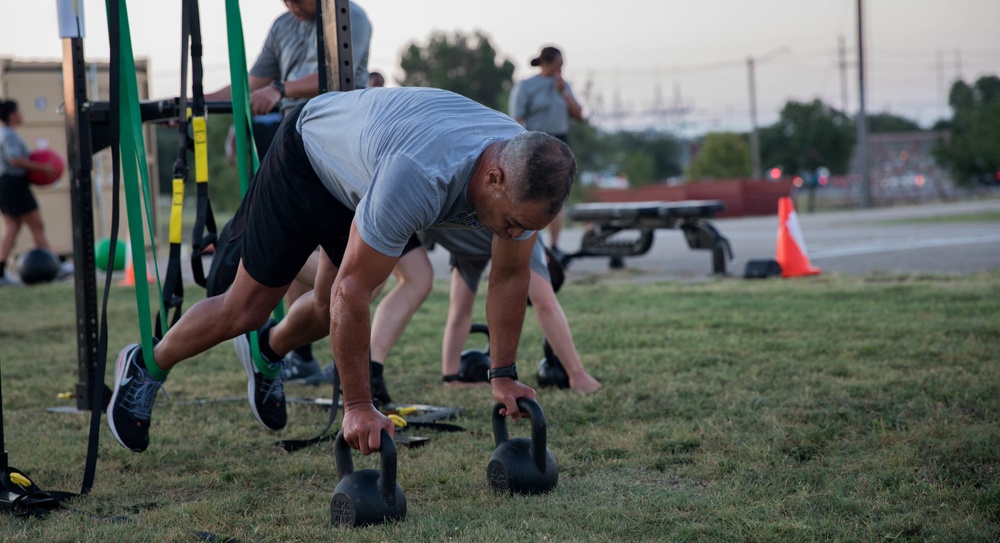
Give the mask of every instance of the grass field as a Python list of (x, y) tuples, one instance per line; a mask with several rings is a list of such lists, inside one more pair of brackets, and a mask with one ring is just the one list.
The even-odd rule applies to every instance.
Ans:
[[(326, 423), (327, 411), (307, 405), (290, 405), (290, 426), (279, 434), (270, 434), (255, 423), (244, 401), (193, 402), (243, 395), (246, 381), (228, 343), (177, 367), (155, 409), (150, 450), (138, 455), (119, 447), (103, 422), (96, 484), (91, 494), (43, 521), (0, 516), (0, 541), (199, 541), (193, 532), (216, 533), (216, 541), (598, 541), (997, 541), (1000, 534), (1000, 272), (970, 276), (826, 276), (805, 280), (742, 281), (728, 278), (697, 284), (574, 283), (560, 293), (585, 364), (606, 387), (592, 398), (565, 391), (541, 390), (539, 398), (549, 420), (549, 445), (560, 463), (560, 485), (550, 494), (532, 497), (494, 496), (485, 482), (485, 465), (493, 448), (488, 389), (456, 390), (440, 386), (439, 349), (447, 302), (447, 285), (439, 283), (390, 358), (386, 377), (396, 401), (464, 407), (462, 434), (419, 433), (433, 438), (426, 447), (399, 450), (399, 480), (406, 491), (409, 513), (405, 522), (354, 531), (329, 527), (329, 501), (337, 481), (330, 443), (288, 454), (273, 446), (277, 438), (310, 438)], [(86, 449), (87, 416), (46, 413), (45, 407), (72, 404), (56, 395), (73, 388), (77, 375), (72, 284), (0, 290), (0, 340), (6, 444), (12, 464), (49, 490), (79, 490)], [(112, 292), (110, 363), (122, 345), (136, 339), (134, 296), (127, 288)], [(533, 368), (542, 355), (540, 331), (529, 314), (517, 358), (524, 381), (534, 384)], [(330, 389), (288, 385), (288, 395), (323, 397)], [(377, 466), (377, 457), (355, 457), (356, 469)], [(528, 435), (527, 422), (511, 426), (512, 436)], [(323, 343), (316, 351), (330, 360)]]

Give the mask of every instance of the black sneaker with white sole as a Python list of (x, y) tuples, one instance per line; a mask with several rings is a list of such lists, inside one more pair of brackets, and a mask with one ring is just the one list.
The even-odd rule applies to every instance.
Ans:
[(376, 407), (385, 407), (393, 402), (387, 390), (383, 374), (384, 365), (371, 361), (369, 362), (370, 378), (370, 392), (372, 397), (373, 403)]
[(259, 372), (253, 359), (250, 345), (249, 334), (243, 334), (234, 339), (234, 346), (236, 353), (248, 376), (248, 399), (251, 410), (255, 418), (261, 425), (270, 430), (280, 430), (284, 428), (287, 422), (286, 403), (283, 388), (283, 364), (284, 360), (269, 364), (269, 368), (278, 371), (274, 377), (265, 376)]
[(143, 452), (148, 446), (149, 429), (151, 422), (151, 413), (156, 396), (164, 383), (151, 376), (144, 366), (138, 359), (138, 355), (141, 351), (141, 346), (137, 344), (130, 344), (121, 351), (116, 362), (115, 385), (107, 411), (108, 424), (116, 440), (124, 447), (135, 452)]

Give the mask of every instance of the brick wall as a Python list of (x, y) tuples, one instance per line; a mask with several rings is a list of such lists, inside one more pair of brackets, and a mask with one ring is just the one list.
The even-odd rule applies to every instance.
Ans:
[(611, 203), (620, 202), (655, 201), (711, 200), (722, 200), (727, 208), (718, 217), (736, 217), (750, 215), (772, 215), (777, 213), (778, 198), (789, 195), (792, 188), (791, 179), (784, 179), (775, 182), (744, 179), (729, 180), (683, 184), (674, 186), (662, 185), (648, 185), (636, 188), (624, 189), (596, 189), (591, 192), (591, 201)]

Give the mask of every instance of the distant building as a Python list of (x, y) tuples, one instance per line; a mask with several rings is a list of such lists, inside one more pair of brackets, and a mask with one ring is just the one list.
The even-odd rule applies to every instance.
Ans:
[[(876, 205), (887, 205), (896, 202), (920, 202), (933, 199), (950, 198), (955, 189), (949, 173), (938, 164), (933, 156), (933, 150), (939, 140), (947, 136), (946, 132), (927, 132), (874, 133), (867, 137), (868, 164), (870, 177), (872, 202)], [(860, 200), (860, 166), (856, 152), (851, 161), (851, 171), (859, 174), (850, 176), (851, 194)]]

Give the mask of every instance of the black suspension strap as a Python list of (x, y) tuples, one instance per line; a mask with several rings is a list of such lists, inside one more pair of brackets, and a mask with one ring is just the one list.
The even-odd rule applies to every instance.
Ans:
[[(110, 129), (112, 157), (112, 215), (111, 220), (109, 262), (114, 262), (120, 223), (120, 191), (121, 167), (120, 132), (120, 114), (117, 106), (120, 101), (120, 57), (118, 53), (121, 41), (119, 9), (118, 0), (107, 0), (109, 39), (111, 53), (109, 74), (110, 122)], [(105, 275), (105, 279), (99, 328), (98, 347), (90, 407), (91, 418), (90, 422), (87, 452), (82, 485), (80, 495), (86, 495), (91, 489), (95, 480), (103, 399), (103, 386), (106, 367), (108, 338), (107, 309), (112, 282), (110, 266)]]
[(168, 329), (179, 320), (183, 302), (183, 281), (181, 264), (182, 217), (186, 177), (189, 171), (187, 157), (189, 145), (188, 132), (187, 79), (189, 42), (190, 38), (191, 5), (190, 0), (183, 0), (182, 5), (181, 56), (180, 87), (177, 123), (178, 129), (178, 145), (177, 154), (173, 167), (172, 194), (169, 230), (169, 256), (162, 294), (163, 305), (173, 313), (169, 324), (162, 322), (158, 315), (156, 322), (156, 336), (161, 339)]
[(209, 177), (207, 143), (207, 122), (203, 83), (203, 48), (200, 27), (200, 18), (197, 0), (188, 0), (191, 5), (189, 9), (190, 21), (192, 77), (192, 130), (195, 155), (195, 176), (197, 192), (197, 214), (192, 236), (192, 245), (191, 264), (194, 281), (200, 286), (207, 288), (206, 277), (201, 257), (206, 247), (217, 243), (218, 231), (209, 197), (208, 184)]

